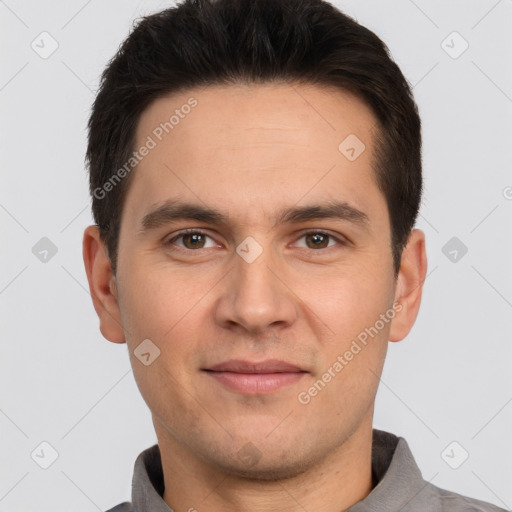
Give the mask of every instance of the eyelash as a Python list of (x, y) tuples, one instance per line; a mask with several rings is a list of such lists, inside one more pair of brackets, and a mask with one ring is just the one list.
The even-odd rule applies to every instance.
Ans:
[[(309, 229), (301, 232), (298, 240), (308, 235), (314, 234), (318, 234), (326, 236), (331, 240), (335, 240), (339, 245), (346, 246), (350, 243), (343, 237), (338, 237), (331, 234), (331, 233), (320, 230)], [(172, 245), (175, 241), (179, 239), (188, 234), (199, 234), (207, 237), (213, 240), (213, 239), (209, 234), (205, 232), (200, 229), (195, 229), (191, 228), (182, 231), (164, 243), (167, 246)], [(190, 253), (199, 252), (203, 248), (195, 249), (190, 249), (177, 246), (176, 245), (176, 249)], [(330, 247), (315, 249), (305, 248), (315, 252), (324, 251), (328, 249), (332, 249), (334, 247)]]

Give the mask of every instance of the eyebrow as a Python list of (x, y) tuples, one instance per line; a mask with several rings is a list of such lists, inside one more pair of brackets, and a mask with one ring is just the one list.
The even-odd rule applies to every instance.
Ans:
[[(324, 203), (304, 206), (297, 206), (286, 208), (278, 212), (273, 228), (280, 224), (291, 224), (323, 219), (333, 219), (347, 221), (366, 230), (370, 227), (369, 217), (364, 212), (343, 201), (328, 200)], [(211, 207), (174, 200), (167, 200), (155, 209), (145, 215), (141, 222), (143, 228), (139, 231), (144, 233), (161, 227), (171, 222), (181, 220), (191, 220), (220, 226), (229, 224), (229, 217), (220, 211)]]

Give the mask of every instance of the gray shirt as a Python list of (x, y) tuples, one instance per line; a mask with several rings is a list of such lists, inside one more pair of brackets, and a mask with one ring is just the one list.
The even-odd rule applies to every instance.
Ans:
[[(441, 489), (424, 480), (405, 439), (374, 428), (372, 450), (372, 469), (373, 481), (378, 483), (366, 497), (349, 508), (346, 512), (463, 512), (505, 512), (505, 510), (491, 504)], [(163, 500), (164, 485), (159, 446), (155, 445), (141, 453), (135, 462), (132, 486), (132, 503), (125, 502), (109, 510), (108, 512), (173, 512)]]

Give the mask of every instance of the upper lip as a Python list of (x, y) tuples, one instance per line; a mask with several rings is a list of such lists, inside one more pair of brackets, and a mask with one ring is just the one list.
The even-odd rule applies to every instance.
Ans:
[(229, 360), (205, 369), (211, 371), (226, 371), (240, 373), (258, 373), (262, 374), (271, 373), (298, 372), (304, 372), (306, 371), (297, 366), (281, 360), (274, 359), (270, 359), (259, 362), (254, 362), (242, 360)]

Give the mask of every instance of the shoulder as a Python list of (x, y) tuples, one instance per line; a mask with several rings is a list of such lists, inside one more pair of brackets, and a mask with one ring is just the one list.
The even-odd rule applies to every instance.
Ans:
[(129, 502), (124, 502), (112, 508), (105, 512), (133, 512), (133, 508), (131, 503)]
[(429, 483), (435, 495), (436, 493), (441, 506), (440, 511), (445, 512), (507, 512), (506, 509), (497, 506), (487, 502), (472, 498), (453, 492), (439, 488)]

